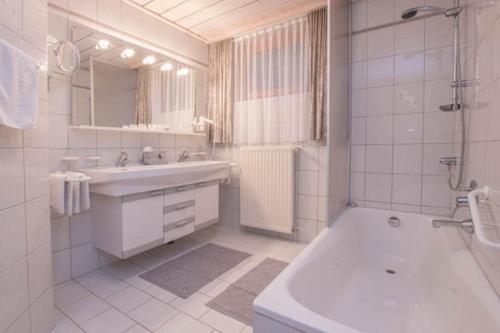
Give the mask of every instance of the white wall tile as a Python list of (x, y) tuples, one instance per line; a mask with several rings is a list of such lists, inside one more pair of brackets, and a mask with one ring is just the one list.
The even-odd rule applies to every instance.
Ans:
[(366, 140), (371, 144), (392, 144), (393, 128), (393, 116), (379, 116), (377, 117), (367, 117), (367, 129)]
[(54, 252), (69, 248), (70, 246), (70, 226), (69, 217), (61, 217), (57, 218), (53, 218), (51, 221), (51, 237), (52, 251)]
[(364, 200), (365, 196), (365, 173), (351, 173), (350, 180), (350, 195), (351, 199), (358, 200)]
[(453, 119), (453, 115), (449, 113), (442, 112), (438, 113), (425, 113), (424, 118), (424, 143), (453, 143), (453, 132), (454, 128)]
[(373, 87), (391, 85), (394, 83), (394, 57), (390, 57), (380, 58), (367, 61), (366, 80), (368, 87)]
[(416, 21), (403, 24), (397, 25), (395, 28), (395, 53), (398, 54), (411, 52), (418, 51), (424, 49), (424, 22), (420, 20)]
[(52, 258), (53, 284), (56, 285), (68, 281), (72, 278), (71, 271), (71, 250), (69, 249), (64, 250), (53, 253)]
[(393, 175), (392, 192), (392, 202), (400, 204), (406, 204), (421, 205), (421, 193), (422, 176), (418, 175)]
[(298, 194), (303, 195), (317, 195), (318, 191), (318, 171), (308, 171), (302, 170), (297, 172), (298, 180)]
[(352, 102), (351, 109), (352, 117), (362, 117), (366, 116), (367, 110), (366, 111), (367, 105), (367, 90), (365, 89), (362, 89), (358, 90), (354, 90), (351, 92), (351, 96)]
[(97, 269), (99, 265), (98, 262), (97, 250), (94, 247), (92, 243), (89, 243), (77, 246), (71, 248), (71, 259), (72, 267), (71, 269), (73, 278), (74, 277), (81, 275)]
[(393, 114), (394, 98), (394, 86), (384, 86), (386, 87), (369, 88), (367, 91), (367, 104), (366, 108), (367, 112), (367, 116), (388, 115)]
[(367, 10), (368, 14), (368, 27), (372, 27), (392, 22), (394, 21), (395, 11), (395, 0), (368, 0), (368, 5)]
[(365, 170), (365, 156), (366, 146), (364, 145), (352, 145), (351, 148), (351, 171), (354, 172), (364, 172)]
[(392, 149), (392, 145), (366, 145), (366, 172), (377, 173), (392, 173), (392, 164), (393, 159), (392, 156), (393, 152)]
[(24, 257), (27, 253), (26, 233), (25, 210), (24, 203), (4, 210), (0, 210), (0, 253), (3, 253), (0, 257), (0, 272), (4, 271), (5, 269)]
[(353, 31), (357, 31), (363, 29), (367, 27), (368, 18), (367, 7), (367, 0), (361, 0), (352, 3), (352, 27)]
[(385, 28), (372, 30), (367, 33), (367, 55), (368, 59), (384, 57), (394, 54), (394, 27), (393, 26)]
[(357, 62), (352, 64), (352, 78), (351, 83), (352, 89), (362, 89), (366, 87), (367, 81), (367, 62), (363, 61), (364, 62)]
[(451, 203), (451, 192), (448, 186), (448, 181), (447, 176), (423, 176), (422, 204), (426, 206), (439, 207), (450, 207)]
[(423, 82), (416, 82), (418, 83), (413, 83), (397, 85), (394, 88), (394, 114), (411, 113), (423, 113), (424, 91), (424, 86)]
[(453, 156), (453, 144), (423, 144), (423, 173), (427, 175), (448, 175), (447, 167), (440, 164), (439, 162), (439, 158)]
[(0, 274), (0, 308), (2, 311), (0, 314), (0, 331), (5, 331), (17, 318), (21, 314), (27, 309), (29, 302), (28, 295), (27, 262), (23, 259)]
[(93, 241), (92, 224), (92, 212), (90, 211), (88, 212), (84, 212), (70, 217), (70, 223), (71, 247), (86, 243)]
[(25, 196), (24, 183), (24, 170), (23, 151), (19, 149), (0, 149), (0, 182), (3, 186), (0, 186), (0, 209), (12, 206), (23, 202)]
[(440, 80), (425, 81), (425, 103), (424, 112), (439, 112), (439, 106), (446, 105), (451, 103), (452, 94), (452, 90), (450, 87), (450, 79), (444, 79)]
[(394, 145), (394, 159), (393, 172), (396, 174), (422, 174), (422, 145), (418, 144), (409, 144), (407, 145)]
[(434, 16), (436, 17), (425, 18), (425, 48), (434, 48), (452, 45), (453, 44), (454, 24), (453, 20), (443, 20), (442, 16)]
[(354, 144), (364, 144), (366, 140), (366, 128), (367, 122), (366, 118), (353, 118), (351, 122), (351, 143)]
[(365, 200), (371, 201), (386, 202), (391, 202), (392, 175), (388, 174), (376, 174), (366, 173), (366, 179)]
[(48, 195), (49, 193), (48, 173), (49, 167), (49, 158), (47, 149), (25, 149), (24, 152), (25, 176), (26, 198), (28, 200)]
[(52, 286), (52, 268), (50, 252), (51, 247), (50, 243), (47, 242), (29, 255), (28, 258), (29, 284), (29, 290), (30, 302), (32, 303), (44, 293), (48, 288)]
[(395, 80), (394, 78), (396, 84), (416, 82), (422, 81), (424, 78), (424, 55), (423, 51), (414, 52), (402, 54), (395, 57)]
[(367, 51), (368, 44), (367, 37), (367, 33), (361, 33), (357, 34), (353, 34), (351, 44), (352, 42), (352, 61), (354, 62), (363, 61), (367, 59), (368, 55), (368, 49)]
[(422, 113), (418, 114), (396, 115), (394, 118), (394, 144), (400, 144), (421, 143), (423, 139), (423, 114)]
[(454, 62), (450, 61), (453, 51), (451, 47), (447, 47), (443, 48), (431, 49), (425, 51), (425, 80), (432, 80), (448, 78), (452, 77), (453, 69), (453, 63)]
[(41, 198), (26, 202), (26, 219), (27, 231), (28, 251), (30, 252), (49, 242), (50, 240), (50, 225), (49, 202), (49, 197), (46, 196)]

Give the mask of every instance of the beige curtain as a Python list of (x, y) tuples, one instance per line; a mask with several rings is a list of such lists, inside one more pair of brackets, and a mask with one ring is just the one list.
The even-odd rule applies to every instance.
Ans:
[(136, 124), (151, 124), (152, 122), (151, 90), (151, 75), (152, 71), (150, 66), (143, 66), (138, 69), (137, 81), (136, 104)]
[(232, 40), (228, 39), (222, 41), (216, 42), (209, 45), (209, 87), (208, 110), (208, 118), (212, 119), (215, 123), (211, 126), (210, 137), (210, 141), (217, 143), (232, 143), (233, 139), (233, 120), (232, 115), (233, 111), (232, 90)]
[(311, 53), (311, 69), (310, 73), (311, 95), (311, 124), (310, 129), (312, 140), (323, 140), (325, 135), (324, 126), (326, 115), (325, 109), (326, 107), (325, 99), (326, 83), (327, 49), (327, 15), (326, 8), (311, 12), (306, 16), (309, 24), (310, 43)]

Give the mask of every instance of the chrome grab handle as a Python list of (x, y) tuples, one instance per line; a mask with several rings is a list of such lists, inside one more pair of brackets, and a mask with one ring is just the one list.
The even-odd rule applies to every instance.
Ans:
[(163, 195), (163, 190), (159, 190), (157, 191), (153, 191), (149, 192), (149, 196), (152, 197), (159, 196)]
[(191, 206), (190, 204), (180, 204), (182, 205), (177, 205), (173, 208), (176, 210), (181, 210), (187, 208)]

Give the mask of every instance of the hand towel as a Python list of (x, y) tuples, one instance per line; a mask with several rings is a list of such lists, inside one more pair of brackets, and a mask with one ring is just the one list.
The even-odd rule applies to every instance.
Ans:
[(62, 173), (53, 173), (49, 175), (50, 191), (50, 206), (55, 210), (57, 214), (61, 215), (65, 215), (65, 182), (66, 176)]
[(69, 177), (66, 176), (65, 187), (65, 214), (69, 216), (73, 215), (73, 192), (74, 194), (73, 186), (73, 182), (69, 181)]
[(66, 173), (70, 178), (73, 183), (73, 213), (76, 214), (87, 210), (90, 208), (89, 187), (88, 178), (85, 174), (77, 172), (68, 171)]
[(38, 120), (37, 97), (37, 79), (36, 75), (37, 67), (35, 60), (23, 52), (0, 38), (0, 63), (2, 67), (0, 74), (0, 123), (13, 128), (24, 129), (31, 129), (35, 128)]

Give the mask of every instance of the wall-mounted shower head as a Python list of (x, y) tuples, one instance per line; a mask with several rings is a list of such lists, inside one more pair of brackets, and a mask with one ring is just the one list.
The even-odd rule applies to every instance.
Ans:
[(400, 17), (405, 20), (408, 19), (415, 17), (419, 12), (426, 12), (432, 14), (442, 14), (448, 17), (450, 16), (454, 16), (458, 15), (462, 11), (462, 7), (459, 6), (447, 9), (445, 8), (434, 6), (419, 6), (421, 7), (416, 7), (405, 10)]

